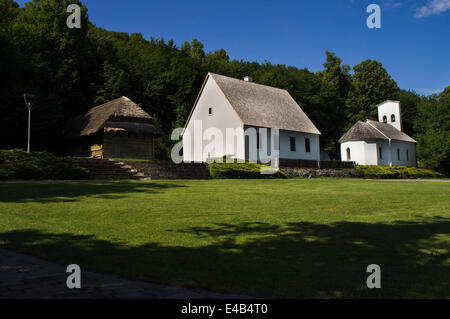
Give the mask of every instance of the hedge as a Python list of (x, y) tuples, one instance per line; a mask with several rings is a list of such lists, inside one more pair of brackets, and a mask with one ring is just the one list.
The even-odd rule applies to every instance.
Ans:
[(442, 178), (445, 176), (438, 172), (430, 170), (413, 167), (398, 166), (386, 167), (388, 166), (365, 165), (357, 165), (356, 168), (359, 176), (364, 178), (387, 179), (429, 178)]
[(213, 162), (208, 164), (211, 177), (219, 179), (254, 179), (277, 178), (288, 178), (285, 174), (278, 170), (273, 174), (262, 174), (261, 171), (263, 169), (271, 170), (270, 166), (255, 163), (251, 163), (247, 161), (244, 163), (237, 163), (237, 160), (234, 160), (234, 163), (217, 163)]
[(31, 179), (35, 180), (50, 179), (85, 179), (89, 178), (89, 171), (75, 164), (67, 157), (59, 157), (47, 152), (31, 152), (29, 153), (23, 150), (16, 149), (14, 150), (0, 150), (0, 180), (19, 179)]

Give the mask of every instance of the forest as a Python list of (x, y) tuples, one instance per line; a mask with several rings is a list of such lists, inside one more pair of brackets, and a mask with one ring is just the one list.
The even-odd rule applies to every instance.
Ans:
[[(169, 134), (174, 128), (183, 126), (207, 73), (211, 72), (238, 78), (250, 75), (255, 82), (285, 89), (289, 92), (321, 132), (321, 149), (327, 151), (332, 159), (340, 159), (338, 138), (358, 120), (377, 119), (377, 104), (388, 99), (401, 101), (403, 130), (418, 141), (417, 149), (419, 166), (432, 168), (445, 174), (450, 175), (450, 85), (440, 94), (422, 96), (413, 91), (401, 89), (379, 61), (365, 60), (352, 67), (344, 63), (332, 50), (324, 52), (323, 69), (316, 72), (291, 66), (231, 59), (224, 49), (206, 53), (203, 44), (195, 38), (178, 46), (171, 40), (151, 37), (147, 39), (140, 33), (119, 33), (102, 29), (89, 21), (88, 8), (77, 0), (36, 0), (28, 2), (23, 9), (13, 0), (0, 0), (0, 71), (2, 83), (0, 87), (0, 149), (27, 148), (27, 109), (24, 102), (23, 93), (33, 94), (32, 129), (32, 149), (58, 153), (61, 148), (60, 136), (65, 121), (95, 106), (121, 96), (127, 96), (151, 115), (167, 136), (158, 142), (156, 152), (157, 158), (168, 158), (172, 142)], [(82, 7), (81, 29), (69, 29), (66, 24), (68, 14), (66, 10), (70, 3), (78, 3)]]

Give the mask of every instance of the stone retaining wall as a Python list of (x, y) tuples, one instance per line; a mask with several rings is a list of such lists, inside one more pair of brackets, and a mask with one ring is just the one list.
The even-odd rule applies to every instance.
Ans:
[(355, 168), (335, 169), (327, 169), (305, 168), (297, 168), (292, 167), (288, 168), (281, 168), (280, 170), (290, 178), (295, 177), (358, 177), (358, 174)]

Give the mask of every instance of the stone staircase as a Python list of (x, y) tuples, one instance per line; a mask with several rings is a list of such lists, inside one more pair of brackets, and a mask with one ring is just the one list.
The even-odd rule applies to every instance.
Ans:
[(176, 164), (171, 161), (151, 161), (149, 162), (124, 162), (124, 164), (132, 167), (138, 171), (138, 172), (143, 174), (145, 179), (210, 179), (209, 169), (205, 164), (201, 163), (184, 163)]
[(137, 170), (123, 164), (119, 164), (120, 162), (113, 161), (106, 159), (79, 158), (78, 158), (74, 158), (73, 161), (80, 166), (85, 168), (89, 170), (91, 179), (105, 179), (109, 180), (124, 179), (135, 179), (135, 180), (143, 178), (143, 174), (138, 174)]
[(93, 179), (117, 180), (122, 179), (147, 180), (162, 179), (210, 179), (208, 167), (202, 163), (184, 163), (176, 164), (170, 161), (151, 161), (145, 162), (123, 161), (115, 161), (107, 159), (77, 158), (73, 158), (74, 162), (90, 171), (90, 177)]

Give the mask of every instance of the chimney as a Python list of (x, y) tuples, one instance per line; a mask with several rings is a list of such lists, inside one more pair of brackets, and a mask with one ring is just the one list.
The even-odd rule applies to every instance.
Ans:
[(246, 76), (242, 79), (247, 82), (253, 82), (253, 81), (252, 77), (248, 76)]

